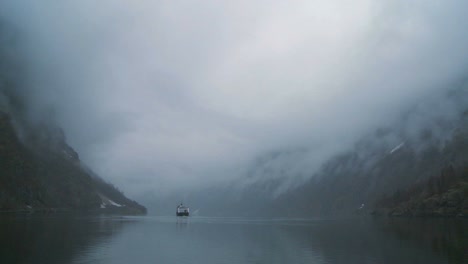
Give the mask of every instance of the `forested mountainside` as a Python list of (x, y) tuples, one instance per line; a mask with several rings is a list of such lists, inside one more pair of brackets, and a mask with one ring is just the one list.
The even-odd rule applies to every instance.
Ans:
[[(358, 142), (353, 150), (338, 156), (325, 163), (319, 172), (297, 188), (292, 188), (273, 199), (271, 206), (262, 207), (257, 205), (256, 209), (262, 208), (270, 214), (302, 216), (300, 215), (372, 214), (419, 216), (468, 216), (468, 112), (465, 103), (468, 93), (466, 82), (440, 100), (448, 100), (449, 104), (457, 105), (457, 109), (449, 117), (436, 114), (428, 121), (426, 126), (418, 127), (411, 136), (403, 132), (403, 128), (389, 128), (381, 129)], [(254, 185), (247, 191), (254, 200), (277, 188), (278, 184), (261, 182)], [(414, 119), (407, 118), (405, 127), (414, 125)], [(414, 113), (408, 113), (409, 117)]]
[(453, 138), (448, 142), (444, 148), (437, 153), (440, 160), (434, 160), (433, 162), (442, 168), (435, 171), (429, 178), (420, 180), (410, 184), (408, 188), (402, 188), (396, 191), (392, 194), (387, 194), (375, 203), (373, 214), (381, 215), (402, 216), (468, 216), (468, 114), (464, 112), (464, 123), (456, 131)]
[(117, 189), (97, 176), (81, 162), (77, 153), (67, 144), (64, 132), (46, 115), (33, 113), (42, 118), (32, 119), (30, 113), (35, 111), (30, 107), (28, 99), (32, 90), (33, 83), (27, 83), (27, 68), (22, 59), (22, 55), (16, 49), (18, 36), (12, 28), (4, 22), (0, 21), (0, 211), (47, 211), (64, 210), (138, 214), (146, 213), (146, 208), (127, 198)]
[(7, 114), (1, 111), (0, 116), (0, 211), (42, 211), (69, 210), (78, 211), (141, 214), (146, 212), (146, 208), (127, 198), (117, 189), (96, 176), (82, 165), (76, 152), (66, 144), (63, 132), (58, 128), (53, 134), (46, 126), (37, 128), (26, 140), (27, 145), (20, 141), (12, 124), (12, 118)]
[[(302, 212), (315, 215), (345, 214), (367, 214), (421, 216), (468, 216), (468, 136), (467, 115), (463, 121), (464, 125), (456, 131), (453, 138), (440, 147), (429, 144), (421, 150), (416, 150), (408, 143), (391, 153), (382, 153), (376, 161), (368, 165), (362, 160), (356, 157), (356, 153), (346, 154), (328, 163), (320, 176), (297, 189), (280, 196), (276, 202), (290, 214), (296, 214)], [(342, 170), (343, 166), (348, 169)]]
[[(322, 216), (368, 214), (402, 216), (468, 216), (468, 106), (466, 102), (468, 95), (468, 87), (466, 82), (463, 82), (443, 97), (436, 99), (434, 104), (410, 110), (402, 116), (398, 123), (388, 127), (378, 129), (358, 141), (352, 149), (333, 157), (321, 165), (320, 169), (314, 171), (307, 168), (302, 160), (299, 169), (294, 168), (296, 161), (314, 150), (306, 149), (279, 151), (261, 157), (253, 163), (243, 179), (219, 189), (206, 190), (205, 194), (191, 194), (187, 199), (202, 204), (208, 204), (204, 211), (209, 214), (288, 216)], [(452, 108), (450, 114), (441, 112), (448, 108)], [(212, 197), (218, 197), (220, 202), (212, 202)], [(443, 101), (443, 107), (437, 106)]]

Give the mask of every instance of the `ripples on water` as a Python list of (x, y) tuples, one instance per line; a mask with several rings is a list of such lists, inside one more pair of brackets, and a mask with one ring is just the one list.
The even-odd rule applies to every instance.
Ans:
[(43, 216), (34, 215), (10, 216), (2, 215), (0, 219), (0, 263), (139, 263), (321, 263), (468, 263), (468, 219), (371, 219), (367, 218), (349, 219), (299, 219), (277, 218), (273, 219), (255, 218), (221, 218), (199, 217), (182, 218), (172, 217), (88, 217), (58, 214)]

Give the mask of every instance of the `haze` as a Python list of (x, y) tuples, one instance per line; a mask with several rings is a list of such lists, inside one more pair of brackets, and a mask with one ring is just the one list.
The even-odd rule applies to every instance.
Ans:
[[(109, 0), (53, 1), (3, 0), (0, 4), (0, 16), (14, 26), (20, 36), (18, 49), (26, 59), (28, 75), (24, 77), (28, 85), (21, 91), (30, 105), (31, 118), (39, 120), (52, 118), (64, 129), (70, 145), (77, 150), (84, 162), (105, 179), (110, 181), (132, 197), (148, 193), (166, 193), (183, 188), (198, 188), (231, 181), (241, 177), (252, 160), (272, 151), (306, 149), (308, 154), (300, 159), (300, 163), (308, 163), (308, 176), (329, 158), (348, 148), (369, 131), (395, 123), (402, 113), (417, 104), (436, 98), (452, 88), (450, 84), (466, 76), (468, 58), (467, 1), (457, 0), (433, 1), (358, 0), (300, 1), (123, 1)], [(293, 173), (300, 174), (301, 166)]]

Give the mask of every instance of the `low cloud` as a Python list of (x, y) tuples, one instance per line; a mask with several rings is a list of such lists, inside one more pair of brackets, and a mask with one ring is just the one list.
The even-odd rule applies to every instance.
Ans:
[(0, 15), (15, 27), (21, 36), (18, 48), (27, 60), (27, 85), (24, 93), (33, 117), (54, 108), (54, 118), (64, 128), (69, 142), (92, 169), (131, 195), (207, 185), (234, 179), (244, 173), (251, 161), (265, 153), (298, 148), (307, 149), (306, 162), (321, 163), (333, 155), (350, 147), (367, 132), (394, 122), (413, 105), (442, 94), (452, 88), (450, 84), (466, 75), (468, 59), (468, 35), (465, 11), (468, 3), (459, 0), (439, 1), (337, 1), (237, 1), (233, 4), (216, 1), (97, 1), (52, 1), (4, 0), (0, 5)]

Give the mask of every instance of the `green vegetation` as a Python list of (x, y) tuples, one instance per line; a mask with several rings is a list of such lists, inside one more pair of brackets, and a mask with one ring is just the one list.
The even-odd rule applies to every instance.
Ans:
[(414, 185), (403, 191), (398, 191), (389, 197), (385, 197), (378, 202), (374, 214), (380, 215), (382, 214), (392, 216), (468, 216), (468, 167), (457, 172), (452, 166), (449, 166), (442, 171), (440, 175), (434, 176), (422, 183)]
[(26, 67), (21, 54), (17, 49), (18, 35), (13, 26), (0, 19), (0, 212), (17, 211), (52, 211), (63, 210), (139, 214), (146, 213), (146, 208), (127, 198), (113, 186), (105, 182), (86, 168), (80, 161), (78, 155), (66, 142), (64, 132), (47, 117), (41, 117), (42, 120), (31, 121), (28, 113), (32, 112), (28, 104), (31, 88), (24, 80), (28, 77)]
[[(79, 211), (136, 214), (146, 213), (146, 208), (127, 198), (114, 187), (83, 168), (76, 152), (64, 142), (64, 136), (53, 137), (49, 130), (44, 126), (25, 132), (25, 142), (31, 143), (26, 145), (18, 138), (12, 124), (10, 116), (4, 113), (0, 113), (0, 211), (45, 211), (68, 210)], [(122, 206), (116, 206), (105, 202), (104, 200), (110, 200)]]

